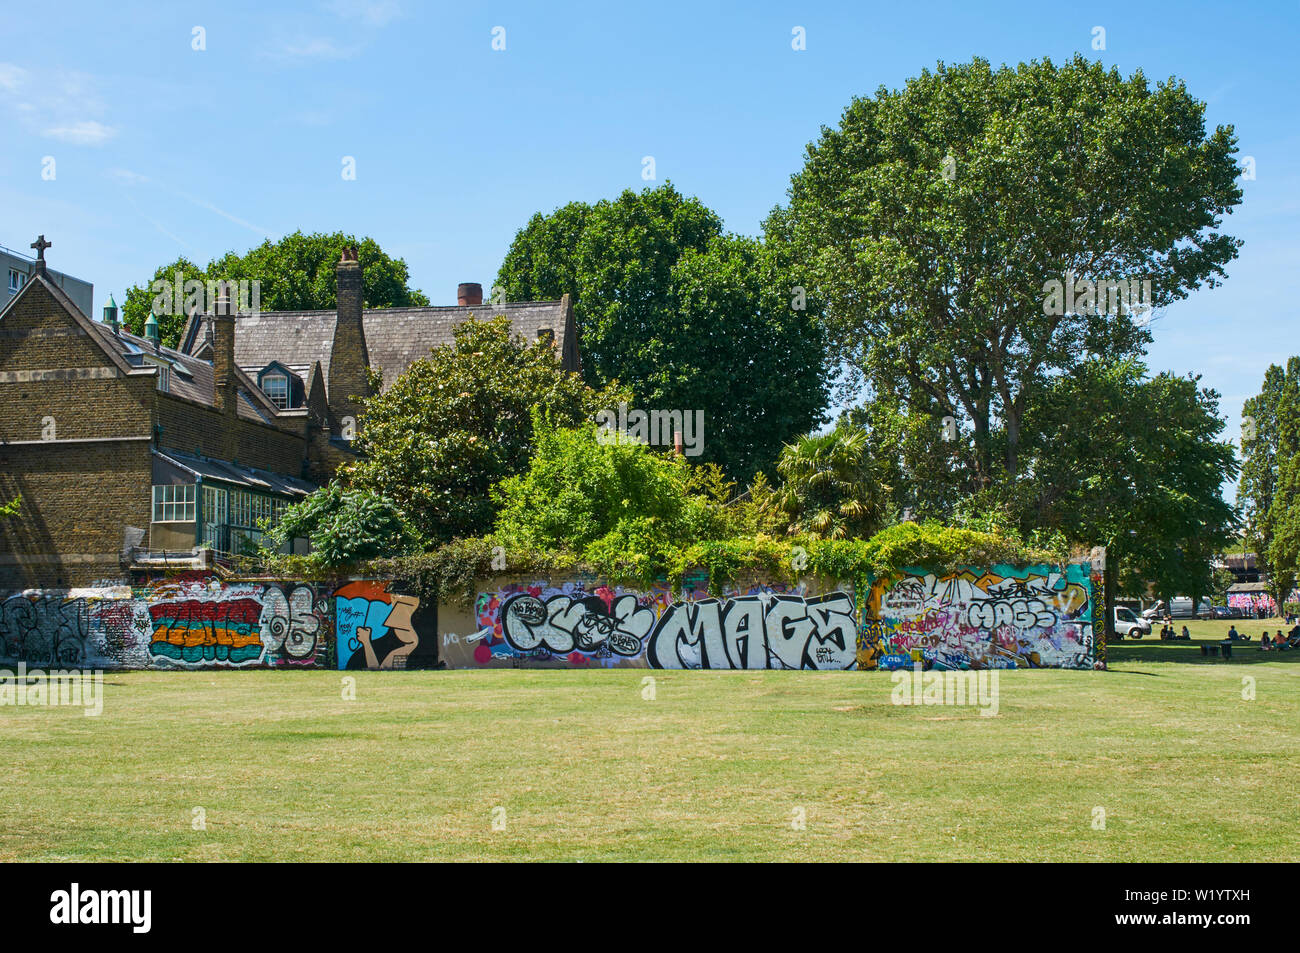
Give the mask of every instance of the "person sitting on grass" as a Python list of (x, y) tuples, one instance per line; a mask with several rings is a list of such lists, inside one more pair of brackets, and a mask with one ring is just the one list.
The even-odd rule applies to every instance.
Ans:
[(1268, 651), (1272, 650), (1272, 642), (1266, 629), (1262, 634), (1259, 650), (1264, 651)]
[(1274, 638), (1274, 648), (1279, 651), (1288, 649), (1291, 647), (1280, 629), (1278, 629)]
[(1188, 626), (1184, 625), (1182, 628), (1181, 634), (1178, 638), (1181, 640), (1191, 641), (1191, 638)]
[(1236, 630), (1235, 625), (1231, 625), (1226, 637), (1228, 640), (1233, 641), (1242, 640), (1242, 638)]

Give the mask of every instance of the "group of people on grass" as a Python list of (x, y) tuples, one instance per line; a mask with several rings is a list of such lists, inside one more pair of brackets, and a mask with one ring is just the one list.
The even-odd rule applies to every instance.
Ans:
[(1180, 633), (1176, 632), (1175, 627), (1167, 621), (1162, 628), (1159, 636), (1161, 641), (1190, 641), (1191, 637), (1188, 627), (1184, 625)]
[[(1272, 637), (1267, 630), (1262, 631), (1259, 647), (1260, 651), (1280, 651), (1300, 648), (1300, 623), (1298, 623), (1285, 634), (1279, 628)], [(1227, 641), (1250, 641), (1251, 636), (1238, 634), (1234, 625), (1230, 627), (1227, 637)]]

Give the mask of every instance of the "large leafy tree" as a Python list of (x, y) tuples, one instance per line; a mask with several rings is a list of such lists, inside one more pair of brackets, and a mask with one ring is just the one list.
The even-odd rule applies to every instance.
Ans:
[(312, 544), (308, 562), (321, 567), (335, 567), (377, 558), (398, 556), (408, 551), (419, 541), (419, 535), (410, 531), (397, 507), (390, 501), (378, 494), (333, 483), (288, 507), (267, 535), (273, 551), (298, 538), (305, 538)]
[[(1266, 370), (1260, 393), (1246, 400), (1243, 406), (1242, 463), (1238, 495), (1242, 506), (1246, 543), (1255, 552), (1258, 566), (1267, 571), (1280, 607), (1293, 584), (1297, 560), (1288, 556), (1295, 547), (1289, 539), (1294, 534), (1289, 515), (1296, 505), (1293, 469), (1288, 458), (1293, 451), (1295, 428), (1300, 427), (1300, 405), (1296, 399), (1300, 389), (1300, 358), (1291, 357), (1285, 369), (1275, 363)], [(1285, 474), (1288, 483), (1280, 504), (1274, 505), (1279, 496), (1279, 482)], [(1289, 541), (1274, 545), (1280, 530)], [(1274, 565), (1275, 556), (1284, 558), (1282, 564)]]
[(556, 425), (575, 426), (592, 418), (596, 411), (613, 407), (627, 395), (613, 388), (594, 390), (573, 373), (562, 370), (551, 347), (510, 333), (509, 320), (499, 317), (488, 322), (468, 321), (454, 329), (455, 343), (434, 348), (429, 357), (412, 363), (390, 388), (367, 401), (357, 443), (363, 457), (344, 474), (355, 487), (377, 493), (394, 503), (418, 533), (431, 543), (488, 533), (497, 511), (489, 493), (494, 484), (527, 468), (534, 448), (533, 410), (544, 412)]
[(924, 72), (898, 89), (852, 101), (836, 129), (825, 128), (791, 183), (789, 208), (780, 210), (771, 233), (788, 237), (825, 297), (837, 355), (881, 392), (895, 394), (914, 410), (963, 417), (969, 430), (970, 467), (983, 485), (1021, 471), (1028, 405), (1053, 374), (1071, 371), (1091, 357), (1136, 356), (1149, 340), (1144, 314), (1092, 314), (1087, 306), (1051, 308), (1045, 300), (1050, 281), (1149, 279), (1156, 309), (1200, 287), (1216, 285), (1241, 242), (1219, 232), (1222, 219), (1241, 199), (1231, 126), (1205, 133), (1204, 108), (1175, 78), (1152, 86), (1139, 71), (1128, 79), (1080, 56), (1060, 67), (1047, 60), (994, 69), (984, 60)]
[(273, 243), (269, 240), (241, 255), (232, 251), (210, 262), (204, 270), (182, 257), (157, 269), (150, 283), (128, 289), (122, 310), (124, 323), (131, 332), (140, 334), (152, 309), (158, 322), (163, 345), (174, 346), (178, 341), (187, 317), (183, 302), (170, 301), (153, 287), (156, 280), (173, 286), (178, 270), (183, 282), (194, 278), (203, 281), (259, 281), (260, 295), (259, 307), (265, 311), (325, 310), (336, 306), (336, 266), (344, 247), (356, 247), (362, 269), (365, 305), (372, 308), (421, 306), (430, 304), (426, 296), (409, 287), (409, 271), (404, 259), (389, 257), (371, 237), (360, 238), (340, 232), (304, 234), (299, 230)]
[(911, 409), (895, 395), (886, 394), (873, 396), (843, 414), (841, 420), (866, 430), (869, 453), (882, 482), (889, 488), (890, 509), (900, 516), (908, 515), (915, 520), (951, 521), (955, 518), (958, 507), (979, 489), (968, 466), (963, 444), (969, 438), (954, 418), (946, 423), (936, 407), (926, 411)]
[(1276, 438), (1276, 473), (1267, 512), (1261, 523), (1268, 538), (1266, 556), (1273, 593), (1279, 609), (1285, 605), (1300, 568), (1300, 356), (1288, 359), (1285, 374), (1277, 390), (1273, 409)]
[(1111, 626), (1110, 604), (1118, 587), (1138, 595), (1151, 580), (1162, 594), (1185, 592), (1196, 597), (1211, 591), (1211, 559), (1235, 538), (1235, 511), (1222, 497), (1222, 485), (1238, 473), (1233, 444), (1219, 439), (1225, 423), (1218, 415), (1218, 393), (1198, 386), (1199, 378), (1160, 374), (1149, 378), (1139, 360), (1110, 361), (1091, 361), (1056, 379), (1036, 397), (1033, 419), (1050, 423), (1026, 433), (1025, 457), (1034, 479), (1017, 486), (1014, 497), (1025, 528), (1048, 527), (1062, 531), (1070, 540), (1106, 546), (1107, 626)]
[(640, 192), (626, 191), (613, 200), (567, 205), (548, 215), (535, 215), (517, 235), (501, 267), (494, 291), (511, 299), (549, 299), (571, 294), (581, 337), (584, 372), (594, 387), (616, 380), (630, 388), (640, 407), (703, 411), (706, 419), (702, 461), (719, 463), (732, 478), (747, 479), (760, 469), (771, 467), (783, 443), (817, 424), (826, 401), (823, 335), (817, 323), (815, 299), (806, 292), (796, 294), (788, 258), (756, 240), (723, 234), (720, 218), (695, 199), (684, 197), (670, 184)]

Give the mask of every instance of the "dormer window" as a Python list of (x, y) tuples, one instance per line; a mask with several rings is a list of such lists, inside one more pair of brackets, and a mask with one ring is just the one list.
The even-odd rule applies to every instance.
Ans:
[(262, 379), (261, 385), (264, 392), (271, 401), (280, 409), (287, 409), (290, 405), (290, 392), (288, 379), (284, 374), (274, 373), (265, 375)]
[(149, 364), (156, 368), (156, 386), (158, 391), (164, 393), (170, 393), (171, 363), (145, 355), (142, 355), (141, 364)]
[(286, 410), (303, 407), (305, 397), (303, 381), (295, 372), (277, 361), (272, 361), (257, 373), (257, 382), (261, 391), (278, 410)]

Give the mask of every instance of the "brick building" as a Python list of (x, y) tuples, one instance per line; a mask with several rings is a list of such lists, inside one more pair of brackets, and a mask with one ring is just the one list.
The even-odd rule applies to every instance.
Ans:
[(207, 314), (191, 315), (177, 350), (160, 346), (155, 333), (139, 338), (121, 327), (115, 307), (105, 308), (104, 321), (93, 321), (50, 279), (41, 246), (31, 277), (0, 314), (0, 506), (21, 495), (19, 514), (0, 518), (0, 591), (31, 587), (58, 588), (129, 578), (132, 569), (201, 568), (260, 540), (259, 524), (327, 480), (354, 453), (350, 446), (371, 366), (380, 372), (385, 386), (434, 346), (452, 342), (452, 328), (469, 317), (509, 316), (517, 333), (551, 342), (566, 369), (580, 369), (570, 300), (483, 306), (479, 285), (461, 285), (457, 307), (364, 309), (361, 269), (354, 253), (346, 252), (337, 267), (339, 301), (335, 311), (235, 314), (228, 298), (218, 299)]

